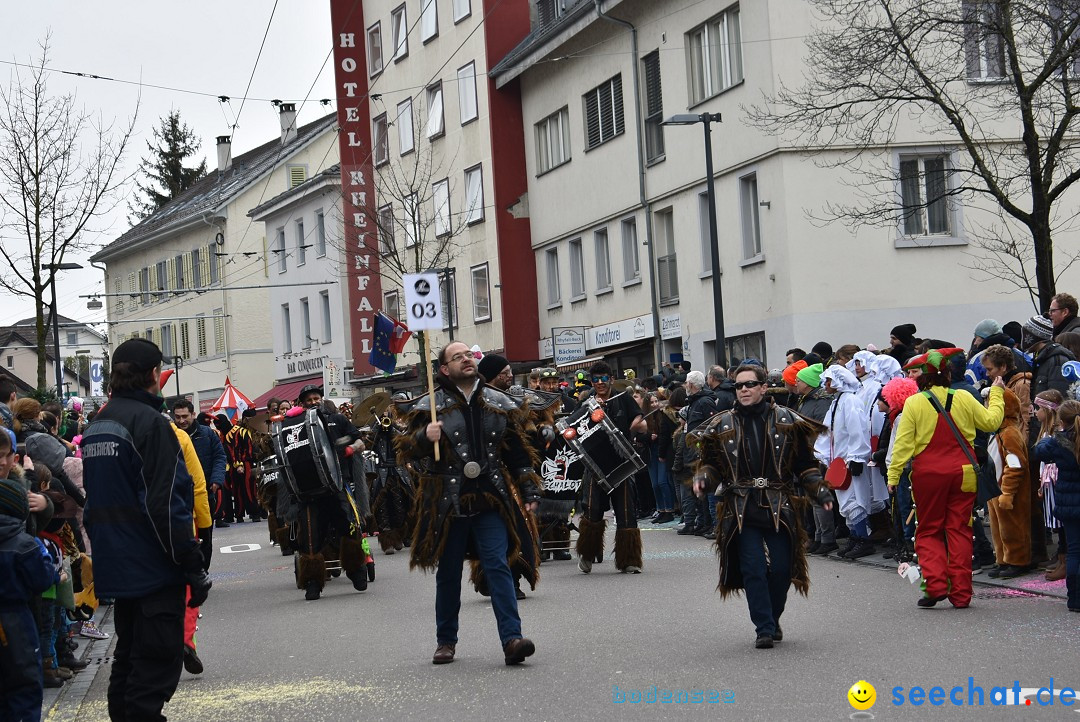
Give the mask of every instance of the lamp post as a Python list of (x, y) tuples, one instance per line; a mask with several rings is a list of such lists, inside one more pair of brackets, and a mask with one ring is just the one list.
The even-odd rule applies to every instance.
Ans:
[(56, 288), (57, 272), (65, 270), (76, 270), (84, 268), (78, 263), (59, 263), (57, 264), (42, 264), (42, 268), (52, 271), (51, 285), (52, 297), (51, 309), (54, 340), (54, 362), (56, 381), (56, 393), (62, 401), (64, 392), (63, 371), (62, 360), (60, 354), (59, 329)]
[(677, 114), (663, 121), (661, 125), (690, 125), (701, 123), (704, 129), (706, 174), (710, 240), (712, 284), (716, 351), (716, 363), (722, 367), (726, 367), (726, 338), (725, 334), (721, 276), (719, 256), (715, 190), (711, 136), (711, 123), (721, 123), (721, 113), (702, 113), (700, 114)]

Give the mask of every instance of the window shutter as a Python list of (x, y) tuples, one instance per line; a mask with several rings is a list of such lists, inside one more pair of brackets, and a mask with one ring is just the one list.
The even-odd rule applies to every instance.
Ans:
[(303, 166), (289, 166), (289, 187), (294, 188), (305, 182), (306, 178), (306, 168)]
[(611, 135), (616, 135), (624, 131), (624, 124), (623, 101), (621, 79), (621, 75), (615, 77), (611, 82), (611, 89), (614, 119), (614, 131)]
[(173, 290), (177, 289), (177, 271), (175, 259), (169, 259), (166, 261), (167, 277), (167, 288), (163, 290)]
[(598, 89), (589, 92), (585, 97), (586, 115), (586, 140), (589, 148), (596, 147), (601, 141), (601, 131), (598, 101)]
[(200, 252), (200, 277), (203, 285), (206, 286), (211, 284), (210, 268), (210, 256), (214, 251), (214, 247), (212, 243), (205, 251)]
[(193, 262), (192, 252), (189, 252), (182, 255), (183, 263), (183, 277), (185, 280), (185, 288), (191, 288), (195, 287), (194, 283)]
[(643, 59), (645, 74), (646, 98), (646, 115), (651, 116), (662, 113), (662, 100), (659, 55), (657, 51)]

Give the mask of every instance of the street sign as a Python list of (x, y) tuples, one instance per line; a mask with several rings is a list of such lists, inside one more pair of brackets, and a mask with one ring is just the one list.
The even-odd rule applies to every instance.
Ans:
[(351, 395), (351, 390), (345, 385), (345, 379), (346, 363), (344, 359), (334, 359), (332, 358), (327, 360), (323, 367), (323, 397), (332, 398), (347, 397)]
[(422, 330), (441, 330), (444, 326), (438, 274), (433, 272), (403, 275), (403, 285), (409, 330), (413, 331)]
[(95, 397), (99, 397), (104, 395), (103, 390), (104, 368), (103, 359), (90, 359), (89, 367), (90, 371), (90, 396)]

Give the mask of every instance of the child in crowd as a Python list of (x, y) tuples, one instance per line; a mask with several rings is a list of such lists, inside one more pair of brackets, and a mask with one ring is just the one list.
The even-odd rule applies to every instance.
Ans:
[(1059, 419), (1063, 430), (1039, 441), (1032, 452), (1035, 460), (1057, 464), (1057, 479), (1054, 485), (1054, 516), (1062, 523), (1067, 543), (1066, 566), (1067, 606), (1070, 611), (1080, 612), (1080, 402), (1070, 399), (1062, 403), (1058, 410)]
[[(1042, 501), (1043, 521), (1046, 528), (1052, 530), (1057, 529), (1059, 538), (1058, 553), (1055, 562), (1047, 569), (1046, 576), (1047, 581), (1058, 581), (1065, 578), (1066, 565), (1065, 560), (1067, 547), (1064, 530), (1060, 522), (1054, 515), (1054, 488), (1057, 477), (1057, 466), (1052, 463), (1040, 463), (1040, 469), (1038, 495)], [(1042, 392), (1037, 395), (1032, 408), (1040, 427), (1039, 439), (1048, 438), (1061, 431), (1058, 409), (1064, 399), (1059, 391), (1051, 389)]]

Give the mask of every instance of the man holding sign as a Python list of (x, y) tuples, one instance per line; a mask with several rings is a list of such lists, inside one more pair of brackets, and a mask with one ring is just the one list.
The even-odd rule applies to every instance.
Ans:
[(438, 357), (437, 390), (404, 408), (408, 431), (398, 439), (398, 461), (403, 465), (410, 462), (417, 473), (420, 502), (411, 550), (411, 568), (436, 569), (436, 604), (437, 648), (432, 663), (441, 664), (453, 662), (457, 644), (463, 562), (468, 551), (479, 559), (487, 580), (507, 666), (518, 664), (535, 651), (532, 641), (523, 638), (510, 566), (517, 563), (533, 588), (537, 580), (535, 534), (523, 509), (534, 512), (540, 497), (534, 459), (523, 425), (523, 413), (509, 396), (481, 382), (475, 358), (466, 344), (456, 341), (443, 348)]

